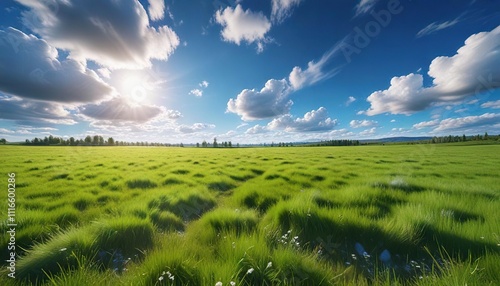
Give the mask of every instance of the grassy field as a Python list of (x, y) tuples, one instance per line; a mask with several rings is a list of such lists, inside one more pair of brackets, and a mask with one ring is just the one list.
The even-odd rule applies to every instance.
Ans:
[(0, 168), (6, 191), (9, 172), (16, 175), (16, 279), (9, 278), (6, 261), (8, 257), (7, 192), (3, 192), (0, 252), (3, 260), (0, 285), (352, 285), (498, 285), (500, 281), (500, 145), (465, 146), (443, 145), (408, 145), (341, 147), (238, 148), (226, 149), (135, 147), (47, 147), (1, 146), (2, 164)]

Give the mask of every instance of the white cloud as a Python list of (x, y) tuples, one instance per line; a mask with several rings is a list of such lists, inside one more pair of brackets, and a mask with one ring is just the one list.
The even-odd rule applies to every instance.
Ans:
[(267, 128), (270, 130), (283, 130), (287, 132), (305, 132), (324, 131), (333, 129), (337, 124), (337, 120), (332, 120), (328, 115), (326, 108), (320, 107), (319, 109), (308, 112), (301, 118), (293, 118), (293, 116), (289, 114), (286, 114), (275, 119), (268, 123)]
[(262, 126), (257, 124), (257, 125), (254, 126), (246, 130), (245, 134), (255, 134), (264, 133), (268, 131), (267, 127), (266, 126)]
[(347, 101), (345, 103), (346, 106), (348, 106), (352, 103), (356, 101), (356, 98), (352, 96), (349, 96)]
[(240, 129), (241, 128), (250, 125), (248, 123), (244, 122), (242, 123), (236, 127), (236, 129)]
[(272, 0), (272, 7), (271, 18), (273, 22), (276, 22), (280, 23), (291, 15), (292, 11), (294, 7), (299, 5), (302, 0)]
[(193, 89), (188, 93), (191, 95), (195, 95), (197, 97), (202, 97), (203, 95), (203, 89), (207, 88), (209, 84), (208, 82), (204, 80), (198, 84), (201, 88), (202, 89), (198, 88)]
[(209, 82), (205, 80), (203, 80), (200, 84), (199, 82), (199, 86), (203, 88), (207, 88), (209, 84)]
[(429, 121), (421, 122), (413, 125), (413, 128), (416, 129), (421, 129), (430, 127), (434, 127), (438, 125), (439, 124), (439, 120), (437, 119), (433, 119), (435, 120)]
[(427, 88), (423, 86), (423, 77), (418, 74), (411, 74), (404, 76), (392, 78), (390, 87), (386, 90), (373, 92), (366, 100), (372, 105), (366, 112), (369, 116), (388, 112), (394, 114), (411, 114), (425, 109), (437, 103), (449, 103), (458, 102), (472, 95), (500, 87), (500, 26), (489, 32), (482, 32), (471, 36), (465, 41), (465, 45), (460, 48), (454, 56), (450, 57), (443, 56), (435, 58), (430, 65), (428, 75), (433, 78), (433, 85)]
[(30, 125), (36, 125), (42, 123), (51, 123), (67, 125), (72, 125), (77, 123), (73, 118), (70, 111), (65, 107), (62, 104), (51, 102), (28, 100), (18, 98), (6, 97), (0, 97), (0, 118), (9, 120), (13, 120), (19, 123)]
[(0, 134), (12, 134), (17, 132), (14, 132), (14, 131), (3, 128), (0, 128)]
[(335, 75), (339, 71), (339, 67), (325, 72), (324, 67), (329, 61), (333, 57), (340, 51), (341, 45), (338, 44), (324, 54), (318, 62), (310, 61), (306, 70), (302, 70), (299, 66), (294, 67), (289, 75), (288, 80), (284, 79), (280, 80), (272, 79), (268, 80), (265, 85), (260, 91), (245, 89), (239, 93), (236, 99), (230, 99), (227, 104), (227, 112), (235, 113), (241, 116), (243, 120), (251, 120), (271, 118), (288, 113), (293, 102), (287, 98), (291, 93), (305, 87)]
[(468, 109), (466, 108), (460, 108), (462, 109), (458, 109), (453, 112), (457, 113), (462, 113), (468, 111)]
[(306, 86), (309, 86), (317, 82), (330, 77), (334, 75), (339, 71), (339, 67), (326, 72), (323, 71), (324, 67), (329, 61), (333, 57), (340, 51), (342, 44), (337, 44), (323, 55), (320, 60), (316, 62), (312, 61), (308, 62), (307, 69), (303, 70), (297, 66), (293, 68), (289, 76), (289, 81), (291, 86), (296, 90), (298, 90)]
[(367, 129), (359, 133), (359, 136), (364, 137), (374, 135), (376, 134), (376, 127), (371, 127), (373, 128)]
[(441, 23), (434, 22), (430, 24), (421, 30), (416, 34), (417, 38), (425, 36), (436, 32), (453, 26), (460, 22), (459, 17), (455, 19), (450, 21), (446, 21)]
[(482, 108), (489, 108), (496, 109), (500, 109), (500, 100), (496, 100), (498, 101), (489, 101), (482, 104), (481, 105)]
[[(149, 4), (148, 10), (150, 17), (150, 19), (154, 21), (161, 20), (164, 18), (165, 10), (165, 0), (148, 0)], [(173, 20), (173, 16), (169, 16), (172, 18)]]
[(202, 97), (203, 93), (203, 91), (199, 89), (194, 89), (190, 91), (189, 94), (191, 95), (195, 95), (197, 97)]
[(396, 121), (397, 120), (393, 119), (389, 122), (393, 123), (396, 122)]
[(176, 130), (177, 132), (182, 133), (193, 133), (215, 128), (215, 125), (211, 124), (201, 123), (196, 123), (192, 125), (182, 125), (177, 127)]
[(260, 12), (256, 13), (248, 9), (245, 12), (239, 3), (235, 8), (229, 7), (216, 11), (215, 18), (216, 22), (222, 26), (223, 28), (221, 35), (224, 41), (231, 42), (239, 45), (243, 41), (249, 44), (256, 43), (258, 44), (258, 52), (262, 51), (264, 43), (268, 41), (265, 36), (272, 26), (267, 17)]
[(350, 127), (353, 128), (370, 127), (379, 125), (377, 121), (369, 120), (351, 120), (350, 123)]
[(102, 77), (107, 78), (109, 79), (111, 75), (111, 71), (109, 69), (105, 68), (99, 68), (97, 71)]
[(99, 120), (118, 121), (146, 122), (161, 114), (165, 110), (161, 107), (150, 105), (143, 105), (131, 104), (126, 100), (122, 98), (113, 98), (113, 99), (96, 104), (90, 104), (79, 107), (82, 114), (88, 117)]
[(275, 117), (289, 112), (290, 108), (293, 103), (288, 97), (290, 93), (290, 87), (286, 80), (278, 80), (272, 79), (267, 81), (264, 87), (260, 91), (245, 89), (234, 99), (230, 99), (227, 104), (227, 111), (240, 115), (242, 119), (246, 121), (251, 120), (263, 119)]
[(440, 121), (434, 131), (460, 131), (478, 127), (483, 128), (488, 132), (488, 127), (494, 126), (499, 124), (500, 120), (500, 114), (490, 113), (486, 113), (478, 116), (470, 116), (458, 118), (448, 118)]
[(405, 131), (405, 128), (392, 128), (391, 131), (396, 132), (401, 132)]
[(356, 5), (355, 10), (356, 10), (355, 15), (356, 16), (357, 16), (370, 12), (378, 1), (379, 0), (360, 0), (360, 2)]
[(27, 35), (15, 28), (9, 28), (0, 31), (0, 91), (13, 95), (40, 100), (64, 102), (90, 102), (99, 100), (110, 94), (113, 89), (101, 80), (97, 74), (80, 63), (70, 59), (58, 61), (58, 51), (43, 40), (33, 35)]
[(114, 69), (119, 68), (142, 68), (151, 66), (151, 59), (166, 60), (174, 51), (179, 44), (179, 39), (175, 32), (167, 26), (161, 26), (157, 28), (151, 27), (146, 11), (139, 1), (132, 0), (116, 1), (99, 1), (97, 9), (95, 1), (77, 0), (59, 0), (49, 1), (27, 0), (16, 0), (31, 10), (22, 13), (24, 23), (32, 30), (54, 47), (69, 51), (71, 57), (79, 61), (92, 60), (108, 68)]

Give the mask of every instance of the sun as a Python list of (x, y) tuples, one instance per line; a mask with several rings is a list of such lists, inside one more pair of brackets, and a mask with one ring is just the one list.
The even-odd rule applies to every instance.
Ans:
[(151, 101), (155, 91), (155, 87), (147, 73), (140, 71), (123, 71), (115, 74), (113, 78), (113, 84), (117, 91), (120, 97), (125, 100), (130, 104), (135, 105), (141, 105)]
[(134, 74), (123, 77), (125, 78), (122, 81), (123, 89), (121, 93), (124, 98), (131, 103), (135, 104), (139, 104), (144, 103), (147, 99), (148, 94), (150, 89), (148, 85), (147, 79), (139, 75)]

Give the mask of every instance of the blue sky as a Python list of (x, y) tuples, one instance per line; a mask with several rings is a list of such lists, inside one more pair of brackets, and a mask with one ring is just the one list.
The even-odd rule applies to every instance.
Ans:
[(27, 138), (53, 136), (81, 138), (97, 134), (117, 140), (180, 143), (193, 143), (214, 139), (243, 143), (376, 138), (395, 136), (471, 135), (481, 133), (500, 134), (500, 2), (493, 0), (460, 1), (360, 0), (347, 1), (277, 0), (252, 1), (248, 0), (181, 1), (177, 0), (9, 0), (0, 2), (0, 136), (10, 141), (23, 141)]

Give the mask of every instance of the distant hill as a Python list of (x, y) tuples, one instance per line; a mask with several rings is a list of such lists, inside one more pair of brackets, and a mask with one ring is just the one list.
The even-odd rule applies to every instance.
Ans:
[(370, 139), (358, 140), (362, 143), (389, 143), (408, 142), (412, 142), (419, 141), (430, 140), (433, 138), (431, 137), (390, 137), (386, 138), (374, 139)]

